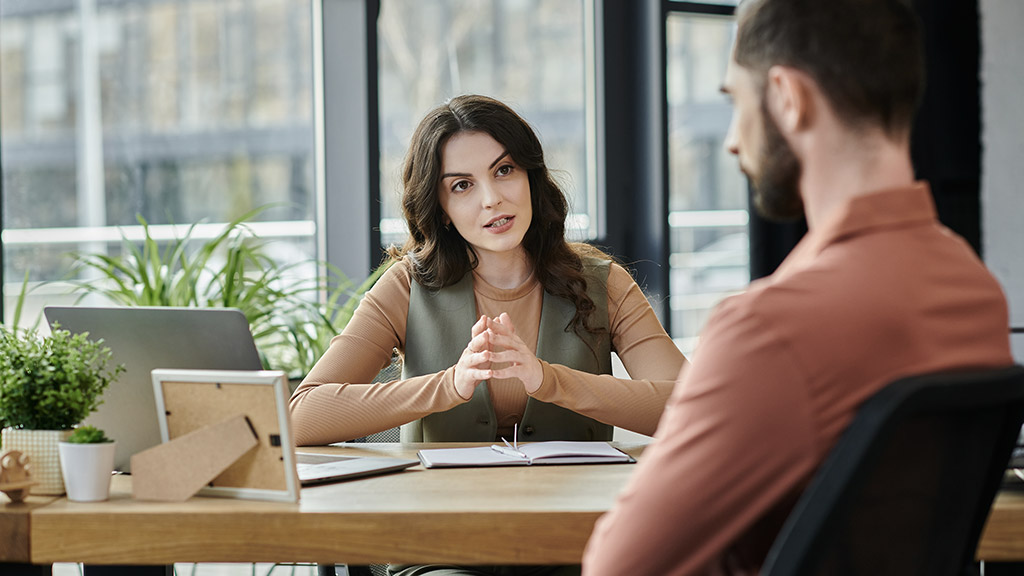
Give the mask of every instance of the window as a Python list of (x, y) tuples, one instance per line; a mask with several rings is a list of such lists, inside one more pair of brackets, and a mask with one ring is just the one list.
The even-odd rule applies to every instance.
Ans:
[[(636, 228), (647, 206), (633, 207), (634, 198), (608, 198), (629, 209), (616, 215), (614, 236), (605, 228), (604, 161), (599, 160), (599, 132), (609, 125), (604, 109), (604, 30), (629, 39), (627, 49), (641, 54), (648, 38), (621, 33), (638, 23), (641, 3), (618, 6), (628, 22), (604, 18), (609, 6), (592, 0), (381, 0), (376, 30), (376, 70), (359, 71), (366, 55), (325, 47), (324, 58), (344, 60), (327, 84), (351, 90), (342, 97), (317, 94), (313, 48), (319, 0), (55, 0), (4, 0), (0, 20), (0, 156), (3, 170), (3, 275), (8, 321), (26, 269), (40, 287), (33, 292), (28, 317), (45, 304), (68, 298), (54, 281), (65, 277), (73, 250), (118, 252), (121, 231), (137, 235), (137, 213), (166, 238), (193, 222), (223, 223), (263, 203), (283, 204), (262, 214), (255, 228), (260, 235), (274, 237), (275, 257), (285, 264), (323, 258), (318, 243), (354, 252), (352, 238), (373, 225), (351, 205), (378, 199), (382, 244), (401, 243), (406, 235), (399, 208), (401, 163), (414, 127), (427, 110), (460, 93), (483, 93), (506, 101), (535, 127), (553, 170), (570, 198), (570, 233), (577, 239), (595, 240), (635, 261), (670, 270), (668, 282), (655, 285), (655, 298), (669, 288), (671, 334), (689, 351), (713, 304), (741, 288), (749, 281), (746, 182), (721, 146), (731, 112), (717, 91), (731, 44), (733, 2), (670, 2), (656, 9), (652, 24), (664, 19), (667, 118), (657, 118), (658, 131), (667, 128), (668, 202), (650, 217), (669, 224), (669, 262), (621, 229)], [(336, 168), (352, 155), (323, 195), (315, 190), (315, 116), (322, 106), (337, 125), (325, 131), (336, 140), (320, 167)], [(625, 151), (606, 163), (636, 182), (649, 172), (630, 153), (649, 130), (625, 133)], [(632, 126), (634, 110), (653, 106), (628, 70), (640, 61), (630, 60), (620, 81), (629, 93), (617, 121)], [(358, 122), (367, 119), (379, 142), (379, 159), (359, 164), (373, 138), (362, 139)], [(374, 179), (367, 186), (352, 173), (372, 163)], [(336, 42), (339, 22), (325, 21), (325, 43)], [(375, 113), (366, 114), (358, 95), (375, 93)], [(355, 1), (323, 6), (370, 9)], [(349, 212), (358, 220), (354, 228), (337, 216)], [(363, 148), (354, 155), (344, 146), (357, 140)], [(665, 200), (661, 181), (649, 194)], [(362, 20), (346, 24), (364, 31)]]
[(404, 241), (406, 231), (400, 208), (401, 166), (413, 130), (425, 113), (456, 94), (476, 93), (492, 96), (510, 105), (534, 127), (543, 145), (547, 162), (570, 199), (570, 233), (579, 239), (596, 237), (599, 228), (594, 129), (590, 119), (594, 113), (593, 80), (593, 33), (592, 0), (444, 0), (425, 2), (418, 0), (382, 0), (378, 27), (381, 211), (382, 242), (386, 245)]
[(734, 159), (722, 147), (731, 117), (731, 108), (719, 91), (732, 44), (733, 22), (730, 17), (673, 11), (666, 20), (669, 182), (670, 276), (670, 302), (673, 336), (687, 354), (691, 352), (711, 310), (722, 298), (743, 289), (750, 282), (747, 184)]
[[(274, 238), (275, 258), (285, 263), (315, 259), (313, 171), (312, 82), (310, 0), (143, 0), (113, 2), (5, 0), (0, 25), (0, 122), (3, 177), (3, 278), (8, 322), (26, 270), (39, 286), (29, 303), (28, 318), (33, 318), (43, 305), (69, 299), (65, 289), (48, 282), (66, 278), (72, 251), (117, 252), (122, 234), (139, 234), (136, 214), (155, 225), (154, 235), (168, 238), (184, 229), (171, 227), (201, 221), (223, 224), (262, 204), (282, 204), (262, 214), (253, 229), (263, 237)], [(196, 240), (217, 234), (216, 225), (197, 231)]]

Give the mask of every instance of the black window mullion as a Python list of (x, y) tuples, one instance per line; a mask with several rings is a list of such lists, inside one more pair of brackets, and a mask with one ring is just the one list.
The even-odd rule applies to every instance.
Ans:
[(667, 107), (665, 71), (665, 3), (660, 0), (605, 0), (603, 4), (604, 76), (605, 169), (607, 214), (605, 245), (632, 270), (666, 329), (671, 331), (667, 297), (669, 293), (668, 166), (667, 145)]

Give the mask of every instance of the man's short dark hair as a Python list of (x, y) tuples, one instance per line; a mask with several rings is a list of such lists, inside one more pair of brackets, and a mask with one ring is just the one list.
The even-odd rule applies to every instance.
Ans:
[(798, 69), (812, 77), (829, 101), (837, 115), (850, 127), (878, 126), (889, 136), (908, 134), (924, 88), (924, 55), (919, 20), (907, 0), (746, 0), (740, 4), (737, 37), (734, 56), (736, 63), (753, 72), (758, 82), (765, 82), (770, 66), (781, 65)]

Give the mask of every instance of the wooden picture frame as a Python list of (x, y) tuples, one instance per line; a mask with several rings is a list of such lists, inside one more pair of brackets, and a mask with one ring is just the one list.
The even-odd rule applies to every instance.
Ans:
[[(248, 371), (155, 369), (152, 374), (161, 438), (165, 444), (204, 429), (208, 430), (242, 416), (256, 439), (255, 447), (247, 450), (229, 465), (211, 481), (198, 491), (200, 495), (296, 502), (299, 498), (300, 486), (296, 470), (296, 461), (287, 403), (286, 375), (280, 371)], [(201, 473), (199, 469), (206, 465), (198, 453), (181, 457), (180, 474)], [(224, 458), (207, 453), (208, 458)]]

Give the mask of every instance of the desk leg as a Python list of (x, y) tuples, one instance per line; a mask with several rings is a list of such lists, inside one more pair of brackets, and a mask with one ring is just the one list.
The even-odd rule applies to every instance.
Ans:
[(1009, 563), (997, 562), (982, 562), (982, 574), (985, 576), (1019, 576), (1024, 574), (1024, 563), (1019, 563), (1013, 562)]
[(84, 565), (84, 576), (174, 576), (173, 565), (125, 566), (93, 565)]

